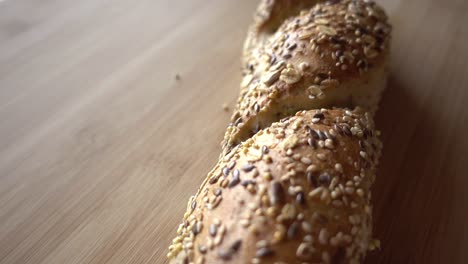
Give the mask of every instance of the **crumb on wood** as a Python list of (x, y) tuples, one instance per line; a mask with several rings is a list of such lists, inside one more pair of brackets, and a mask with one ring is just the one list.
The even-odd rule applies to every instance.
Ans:
[(227, 103), (223, 103), (222, 105), (222, 109), (227, 112), (228, 110), (229, 112), (229, 105)]

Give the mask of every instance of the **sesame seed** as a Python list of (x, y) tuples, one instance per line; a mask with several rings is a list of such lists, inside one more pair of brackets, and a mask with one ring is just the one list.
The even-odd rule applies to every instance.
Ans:
[(259, 175), (259, 171), (256, 169), (254, 169), (252, 173), (252, 177), (255, 178)]
[(302, 157), (300, 153), (296, 153), (292, 156), (293, 158), (293, 159), (297, 161), (302, 159), (300, 158)]
[(192, 233), (195, 235), (199, 234), (201, 231), (203, 227), (203, 223), (199, 221), (195, 223), (192, 228)]
[(334, 130), (338, 132), (339, 134), (343, 134), (343, 132), (341, 128), (341, 127), (336, 124), (333, 125)]
[(308, 39), (313, 36), (313, 33), (311, 31), (308, 31), (300, 33), (298, 37), (300, 40), (304, 40)]
[(299, 65), (300, 70), (303, 71), (307, 70), (308, 69), (310, 65), (306, 62), (301, 62)]
[(312, 171), (308, 171), (306, 175), (308, 183), (309, 183), (309, 185), (314, 187), (317, 186), (317, 182)]
[(266, 240), (261, 240), (257, 242), (256, 245), (257, 248), (267, 247), (268, 245), (268, 241)]
[(323, 187), (320, 187), (316, 188), (310, 192), (309, 192), (308, 196), (309, 194), (309, 198), (310, 196), (311, 198), (317, 196), (323, 191)]
[(213, 249), (215, 245), (214, 246), (214, 241), (212, 239), (208, 238), (207, 241), (207, 246), (209, 249)]
[(326, 139), (325, 142), (325, 147), (327, 147), (329, 149), (333, 149), (334, 147), (333, 141), (330, 139)]
[(358, 135), (356, 136), (362, 137), (363, 135), (363, 134), (362, 130), (357, 127), (353, 127), (349, 130), (351, 131), (353, 135)]
[(273, 179), (272, 175), (271, 174), (267, 172), (268, 173), (263, 174), (263, 176), (262, 176), (265, 180), (269, 181)]
[(193, 248), (193, 243), (192, 242), (188, 242), (184, 244), (184, 248), (187, 250), (188, 249), (189, 250)]
[(288, 239), (294, 239), (297, 235), (299, 230), (299, 226), (298, 222), (293, 222), (289, 227), (287, 233), (287, 234)]
[(213, 202), (211, 203), (209, 203), (206, 205), (209, 210), (211, 210), (217, 207), (220, 203), (222, 199), (222, 196), (216, 196)]
[(259, 105), (256, 103), (255, 103), (253, 107), (255, 112), (257, 113), (261, 111), (259, 110), (261, 110)]
[(314, 237), (312, 235), (308, 234), (309, 235), (305, 235), (303, 238), (304, 243), (305, 242), (312, 243), (314, 242)]
[(331, 199), (330, 193), (329, 190), (324, 188), (322, 192), (321, 191), (321, 195), (320, 200), (326, 202), (324, 203), (329, 204)]
[(236, 163), (235, 159), (234, 161), (233, 161), (229, 164), (228, 169), (231, 170), (235, 167)]
[(316, 131), (318, 136), (320, 140), (324, 140), (328, 138), (327, 137), (325, 133), (319, 130)]
[(216, 236), (217, 232), (217, 225), (213, 223), (212, 223), (209, 228), (209, 234), (214, 237)]
[(274, 254), (274, 251), (271, 249), (267, 247), (263, 247), (259, 249), (256, 252), (255, 256), (258, 258), (263, 258), (271, 256)]
[(239, 220), (241, 221), (239, 222), (242, 227), (248, 227), (250, 224), (250, 220), (246, 219), (241, 219), (243, 220)]
[(273, 205), (277, 205), (283, 203), (285, 200), (285, 193), (283, 187), (279, 182), (275, 181), (272, 184), (270, 194), (270, 201)]
[(319, 140), (318, 139), (317, 144), (320, 148), (324, 148), (325, 146), (325, 142), (323, 140)]
[(320, 139), (319, 134), (317, 133), (318, 132), (312, 129), (308, 126), (306, 126), (306, 129), (311, 136), (315, 139)]
[(275, 242), (279, 242), (283, 240), (286, 232), (284, 225), (280, 224), (276, 226), (277, 230), (274, 232), (273, 237), (273, 238)]
[(364, 54), (367, 58), (371, 59), (376, 57), (378, 54), (378, 52), (374, 49), (367, 46), (365, 46), (364, 49)]
[(224, 179), (220, 184), (220, 186), (224, 188), (227, 187), (227, 186), (229, 182), (229, 180), (228, 179)]
[(236, 170), (233, 172), (237, 171), (237, 173), (233, 173), (233, 177), (229, 183), (228, 186), (230, 188), (234, 187), (238, 184), (240, 183), (239, 171), (237, 170)]
[(362, 158), (365, 159), (367, 158), (367, 153), (363, 151), (360, 151), (359, 153)]
[(226, 177), (229, 175), (230, 171), (227, 167), (224, 167), (222, 170), (223, 175)]
[(329, 234), (327, 230), (324, 228), (322, 228), (319, 233), (318, 240), (322, 245), (327, 245), (328, 243)]
[(212, 184), (216, 183), (221, 175), (221, 173), (214, 175), (210, 178), (209, 183)]
[(301, 224), (302, 230), (307, 233), (310, 233), (312, 230), (312, 226), (309, 222), (305, 221), (304, 220)]
[(335, 170), (341, 173), (343, 173), (343, 167), (340, 163), (336, 163), (334, 167), (335, 167)]
[(296, 256), (299, 258), (303, 259), (307, 259), (311, 258), (315, 250), (309, 243), (301, 243), (298, 248), (296, 252)]
[(242, 169), (243, 171), (248, 172), (249, 172), (255, 168), (253, 164), (249, 163), (248, 163), (244, 165)]
[(326, 160), (326, 155), (323, 153), (319, 153), (316, 155), (318, 159), (323, 161)]
[(303, 192), (299, 192), (298, 194), (297, 192), (296, 199), (297, 203), (301, 205), (304, 205), (306, 201), (305, 202), (305, 197)]
[(318, 182), (320, 185), (327, 186), (330, 184), (331, 178), (329, 174), (328, 173), (325, 173), (321, 174), (318, 178)]
[(256, 181), (249, 179), (245, 180), (244, 179), (241, 183), (242, 186), (246, 187), (250, 185), (255, 185), (256, 183)]
[(244, 88), (248, 86), (252, 81), (253, 79), (253, 75), (251, 74), (247, 74), (249, 75), (244, 76), (242, 81), (241, 83), (241, 87), (245, 87)]
[(218, 252), (218, 255), (221, 259), (226, 260), (230, 260), (235, 253), (239, 250), (242, 244), (242, 240), (238, 239), (240, 240), (236, 240), (228, 249), (223, 249)]
[(373, 249), (379, 248), (381, 247), (381, 243), (380, 240), (375, 239), (373, 240), (372, 240), (369, 246), (370, 251), (371, 250), (375, 250)]
[(356, 192), (360, 197), (363, 197), (364, 195), (364, 191), (361, 189), (357, 189)]
[(297, 43), (293, 43), (287, 46), (288, 51), (289, 50), (295, 50), (293, 49), (297, 48)]
[(272, 217), (276, 215), (276, 208), (274, 207), (268, 207), (266, 213), (266, 215)]
[(202, 254), (206, 254), (207, 250), (208, 250), (206, 246), (202, 245), (201, 244), (198, 248), (200, 253)]
[(222, 193), (222, 189), (218, 188), (216, 188), (213, 192), (214, 195), (216, 196), (220, 196)]
[(355, 189), (352, 187), (345, 187), (345, 192), (350, 195), (354, 193)]
[(218, 236), (224, 237), (222, 236), (224, 236), (226, 232), (226, 228), (225, 225), (221, 225), (219, 228), (218, 232)]
[(313, 162), (312, 161), (311, 159), (306, 157), (303, 157), (299, 160), (301, 160), (301, 162), (307, 165), (309, 165)]
[(341, 193), (337, 191), (335, 191), (335, 190), (331, 192), (331, 195), (332, 199), (335, 199), (339, 197)]
[(318, 166), (317, 166), (313, 164), (309, 166), (308, 166), (306, 170), (308, 171), (306, 172), (317, 172), (318, 170)]

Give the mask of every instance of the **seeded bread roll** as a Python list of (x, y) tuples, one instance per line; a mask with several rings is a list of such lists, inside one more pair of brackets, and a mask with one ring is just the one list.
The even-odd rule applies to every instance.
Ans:
[(385, 86), (390, 34), (391, 27), (387, 24), (387, 17), (382, 9), (371, 1), (352, 0), (330, 1), (281, 0), (264, 0), (258, 9), (254, 25), (250, 29), (245, 45), (243, 58), (244, 68), (240, 96), (223, 141), (223, 152), (221, 156), (225, 155), (241, 142), (249, 138), (259, 130), (284, 117), (289, 116), (300, 110), (340, 107), (362, 107), (373, 114), (376, 110), (380, 96)]
[(190, 200), (182, 223), (179, 227), (168, 256), (174, 263), (359, 263), (373, 246), (371, 236), (371, 220), (370, 187), (375, 177), (375, 169), (380, 154), (381, 144), (375, 131), (371, 115), (359, 109), (352, 111), (342, 109), (300, 111), (293, 116), (274, 123), (251, 138), (237, 146), (214, 167), (198, 191)]

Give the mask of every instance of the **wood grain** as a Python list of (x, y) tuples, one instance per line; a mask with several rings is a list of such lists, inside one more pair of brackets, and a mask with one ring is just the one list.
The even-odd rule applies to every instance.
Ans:
[[(220, 150), (219, 144), (230, 115), (220, 107), (225, 102), (232, 106), (238, 94), (240, 50), (257, 1), (173, 0), (102, 0), (58, 1), (7, 0), (0, 2), (0, 264), (99, 263), (165, 263), (166, 250), (184, 211), (188, 197), (194, 192), (216, 160)], [(374, 192), (375, 233), (382, 241), (382, 250), (371, 254), (367, 263), (465, 263), (468, 258), (468, 178), (465, 166), (468, 161), (468, 112), (463, 108), (468, 99), (468, 5), (466, 1), (409, 0), (403, 1), (382, 0), (390, 15), (394, 30), (391, 78), (376, 120), (383, 133), (384, 154)]]

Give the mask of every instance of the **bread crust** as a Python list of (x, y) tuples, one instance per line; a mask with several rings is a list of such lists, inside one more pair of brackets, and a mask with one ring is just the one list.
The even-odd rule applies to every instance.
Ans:
[[(244, 49), (243, 76), (240, 95), (223, 141), (223, 155), (227, 154), (233, 147), (250, 137), (258, 130), (266, 127), (273, 122), (302, 110), (336, 107), (362, 107), (372, 113), (376, 111), (380, 96), (385, 86), (389, 48), (390, 32), (391, 28), (387, 22), (387, 17), (382, 9), (372, 1), (357, 1), (345, 0), (334, 3), (319, 1), (282, 1), (263, 1), (259, 8), (254, 25), (250, 28)], [(286, 19), (277, 30), (278, 18)], [(302, 9), (311, 3), (315, 3), (312, 8)]]
[(385, 85), (391, 28), (382, 9), (370, 0), (313, 1), (301, 0), (262, 0), (244, 45), (243, 74), (240, 96), (226, 133), (219, 161), (207, 176), (195, 195), (190, 198), (187, 209), (168, 254), (172, 264), (187, 263), (201, 264), (206, 263), (361, 263), (368, 251), (377, 245), (372, 238), (371, 188), (382, 146), (372, 119)]
[(352, 111), (342, 109), (299, 111), (295, 116), (273, 124), (238, 146), (227, 156), (222, 159), (209, 174), (197, 193), (188, 203), (187, 212), (168, 255), (173, 258), (173, 263), (243, 263), (359, 263), (367, 252), (371, 238), (371, 222), (370, 187), (375, 177), (375, 169), (380, 154), (381, 144), (374, 129), (371, 115), (359, 109)]

